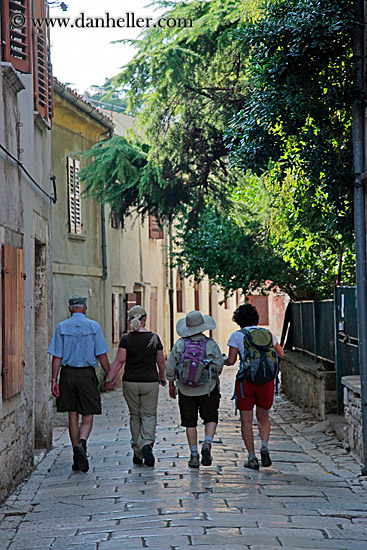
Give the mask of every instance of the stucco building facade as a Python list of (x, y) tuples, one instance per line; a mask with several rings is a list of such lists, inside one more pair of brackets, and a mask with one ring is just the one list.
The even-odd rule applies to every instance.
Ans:
[[(52, 110), (52, 83), (48, 31), (43, 27), (31, 34), (30, 16), (46, 14), (45, 2), (1, 2), (1, 41), (2, 45), (0, 87), (0, 240), (1, 251), (0, 358), (1, 371), (0, 386), (0, 501), (32, 470), (36, 448), (50, 448), (52, 440), (52, 404), (49, 382), (50, 376), (49, 363), (43, 352), (49, 341), (52, 309), (50, 223), (53, 194), (50, 159)], [(10, 19), (21, 8), (27, 24), (20, 30), (11, 28)]]

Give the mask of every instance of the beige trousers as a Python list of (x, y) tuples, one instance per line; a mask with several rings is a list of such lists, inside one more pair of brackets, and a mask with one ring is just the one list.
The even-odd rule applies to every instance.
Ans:
[(123, 394), (129, 409), (130, 417), (131, 446), (135, 453), (139, 458), (143, 458), (141, 450), (145, 445), (154, 443), (156, 430), (157, 418), (157, 406), (158, 402), (159, 386), (158, 382), (127, 382), (123, 381)]

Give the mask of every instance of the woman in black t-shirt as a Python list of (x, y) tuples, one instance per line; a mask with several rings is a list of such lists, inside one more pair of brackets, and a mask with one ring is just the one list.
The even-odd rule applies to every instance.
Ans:
[(143, 460), (146, 466), (154, 466), (155, 460), (152, 450), (155, 439), (159, 383), (166, 386), (165, 369), (165, 363), (162, 344), (158, 335), (145, 329), (147, 317), (145, 309), (141, 306), (135, 306), (129, 311), (130, 331), (122, 336), (119, 345), (119, 349), (115, 360), (111, 366), (105, 386), (106, 390), (112, 390), (115, 376), (125, 363), (123, 379), (123, 393), (129, 409), (130, 417), (131, 445), (134, 452), (133, 464), (142, 464)]

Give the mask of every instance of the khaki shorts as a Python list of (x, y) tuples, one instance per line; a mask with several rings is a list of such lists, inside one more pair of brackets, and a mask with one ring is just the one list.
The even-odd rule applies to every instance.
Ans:
[(101, 414), (101, 402), (100, 393), (98, 389), (98, 381), (94, 367), (75, 367), (63, 366), (61, 372), (59, 385), (60, 391), (60, 396), (56, 402), (58, 412), (76, 412), (83, 415)]

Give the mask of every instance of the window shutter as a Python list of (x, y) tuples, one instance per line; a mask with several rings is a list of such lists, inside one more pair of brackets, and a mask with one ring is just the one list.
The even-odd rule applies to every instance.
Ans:
[[(1, 3), (2, 30), (3, 44), (4, 44), (3, 55), (4, 61), (12, 63), (15, 69), (21, 72), (30, 73), (30, 55), (31, 33), (30, 0), (15, 0), (5, 1)], [(11, 26), (10, 20), (18, 14), (26, 19), (24, 27), (18, 29)]]
[(10, 398), (23, 390), (24, 386), (24, 281), (25, 277), (24, 270), (24, 250), (3, 245), (2, 250), (2, 265), (3, 269), (2, 282), (2, 355), (3, 359), (2, 366), (2, 393), (3, 399)]
[(120, 294), (118, 293), (113, 293), (112, 296), (112, 313), (113, 317), (112, 322), (112, 342), (114, 343), (118, 343), (120, 338)]
[[(45, 23), (35, 28), (33, 38), (33, 48), (34, 54), (33, 56), (34, 70), (35, 108), (41, 115), (48, 119), (52, 118), (53, 112), (53, 90), (52, 67), (50, 57), (50, 32)], [(34, 12), (34, 17), (38, 19), (42, 19), (47, 17), (48, 13), (45, 8), (45, 4), (44, 0), (36, 0)]]
[(195, 310), (200, 311), (200, 289), (199, 282), (195, 281), (194, 288), (194, 298)]
[(256, 308), (259, 315), (259, 325), (269, 325), (268, 300), (268, 296), (258, 295), (254, 295), (246, 297), (246, 301), (248, 302)]
[(183, 310), (183, 281), (181, 275), (179, 271), (177, 271), (176, 282), (176, 292), (177, 312), (182, 314)]
[(80, 161), (69, 156), (67, 159), (67, 178), (69, 202), (69, 229), (70, 233), (78, 234), (82, 234), (81, 202), (80, 181), (79, 177), (80, 165)]
[(155, 216), (151, 215), (149, 215), (149, 237), (152, 239), (163, 239), (163, 228), (160, 227), (159, 221)]
[(157, 332), (157, 295), (156, 291), (152, 291), (150, 294), (150, 330), (153, 332)]

